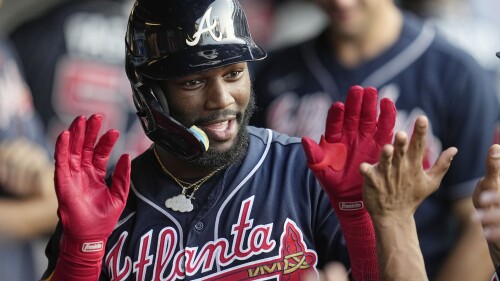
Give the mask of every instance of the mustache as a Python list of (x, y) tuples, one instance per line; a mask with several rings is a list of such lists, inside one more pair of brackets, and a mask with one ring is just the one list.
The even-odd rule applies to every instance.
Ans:
[(219, 119), (222, 119), (228, 116), (236, 116), (236, 121), (241, 122), (243, 114), (241, 111), (232, 110), (228, 109), (224, 109), (226, 110), (221, 110), (213, 113), (209, 115), (195, 120), (193, 125), (201, 125), (207, 123), (212, 122)]

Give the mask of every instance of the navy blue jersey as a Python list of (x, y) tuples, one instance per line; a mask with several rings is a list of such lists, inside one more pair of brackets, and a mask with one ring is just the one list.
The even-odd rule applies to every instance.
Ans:
[[(335, 260), (340, 261), (348, 267), (348, 256), (338, 221), (326, 195), (307, 166), (305, 156), (299, 139), (279, 134), (270, 130), (249, 127), (250, 140), (248, 153), (241, 163), (233, 164), (205, 183), (196, 194), (194, 211), (186, 213), (175, 212), (165, 207), (165, 200), (179, 194), (181, 190), (162, 170), (150, 149), (133, 160), (132, 164), (131, 187), (127, 204), (114, 231), (107, 241), (102, 273), (100, 280), (174, 280), (184, 278), (188, 280), (289, 280), (298, 280), (306, 271), (322, 266), (328, 261)], [(53, 271), (57, 257), (60, 233), (60, 227), (45, 250), (50, 262), (46, 277)]]
[(495, 272), (491, 279), (491, 281), (500, 281), (499, 277), (500, 273), (500, 267), (497, 267)]
[(326, 31), (306, 42), (275, 51), (258, 69), (254, 84), (258, 105), (262, 112), (254, 115), (253, 125), (265, 126), (290, 135), (312, 137), (316, 139), (324, 132), (327, 111), (333, 101), (344, 101), (351, 85), (375, 86), (379, 91), (379, 98), (389, 97), (394, 100), (398, 111), (395, 131), (403, 130), (411, 134), (416, 117), (423, 114), (429, 118), (430, 128), (427, 140), (425, 164), (428, 168), (444, 148), (455, 146), (458, 151), (440, 189), (422, 204), (416, 213), (416, 221), (421, 245), (429, 276), (433, 276), (448, 253), (458, 234), (456, 222), (451, 214), (453, 201), (471, 195), (477, 179), (484, 174), (486, 154), (491, 144), (499, 110), (492, 77), (468, 55), (439, 37), (433, 29), (424, 25), (410, 14), (405, 14), (402, 31), (396, 43), (379, 56), (354, 69), (345, 68), (332, 56), (327, 37)]

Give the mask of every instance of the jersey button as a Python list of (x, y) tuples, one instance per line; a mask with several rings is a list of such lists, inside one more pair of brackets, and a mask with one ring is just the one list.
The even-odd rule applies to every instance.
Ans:
[(204, 227), (204, 226), (203, 222), (199, 222), (195, 224), (195, 229), (199, 231), (201, 231)]

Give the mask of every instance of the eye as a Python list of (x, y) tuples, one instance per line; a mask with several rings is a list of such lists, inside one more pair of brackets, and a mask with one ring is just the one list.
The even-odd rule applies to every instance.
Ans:
[(195, 88), (202, 84), (203, 82), (203, 80), (188, 80), (190, 81), (186, 81), (182, 83), (183, 86), (187, 88)]
[(241, 70), (233, 70), (226, 74), (224, 78), (229, 79), (233, 79), (233, 80), (238, 78), (242, 75), (243, 71)]

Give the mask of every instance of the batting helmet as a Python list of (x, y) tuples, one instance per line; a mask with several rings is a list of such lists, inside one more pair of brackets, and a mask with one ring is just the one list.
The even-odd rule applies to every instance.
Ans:
[(187, 128), (170, 116), (168, 105), (158, 82), (160, 80), (167, 80), (239, 62), (259, 60), (265, 58), (266, 54), (251, 38), (245, 14), (237, 0), (176, 0), (170, 1), (148, 0), (136, 0), (129, 19), (126, 35), (126, 72), (132, 86), (134, 102), (145, 133), (153, 142), (178, 155), (185, 159), (190, 160), (201, 156), (208, 148), (208, 140), (203, 131), (196, 127)]

